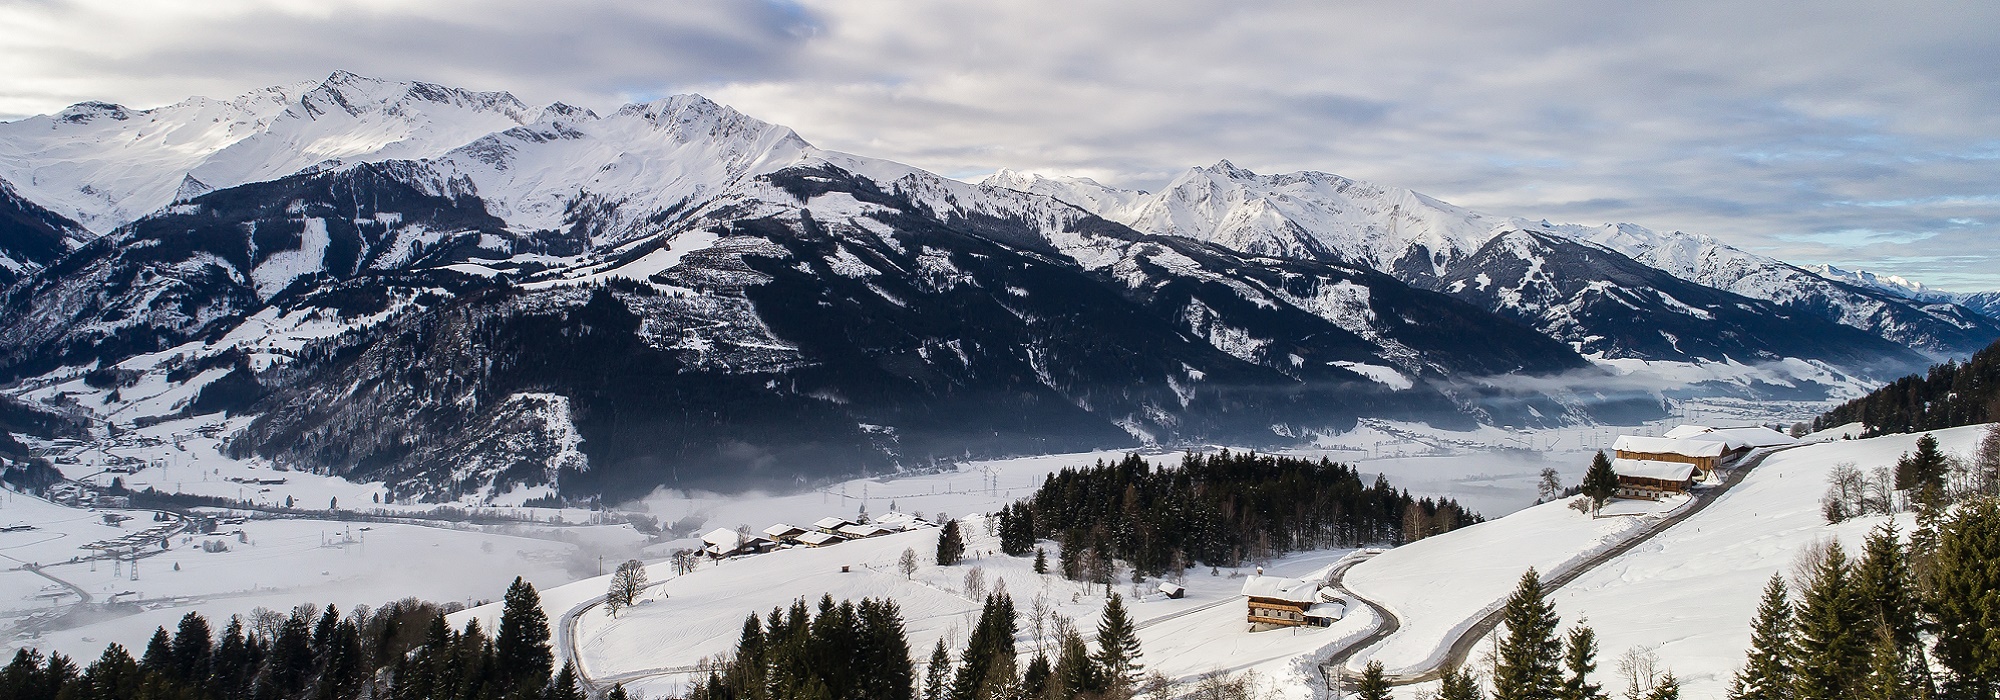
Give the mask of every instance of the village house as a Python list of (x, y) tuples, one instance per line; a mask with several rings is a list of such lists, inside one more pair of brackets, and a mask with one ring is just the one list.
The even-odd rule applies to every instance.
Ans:
[(1719, 466), (1726, 447), (1724, 443), (1695, 436), (1685, 437), (1654, 437), (1625, 435), (1617, 438), (1614, 444), (1617, 459), (1642, 461), (1683, 463), (1692, 465), (1697, 475), (1704, 478), (1713, 473)]
[(846, 539), (838, 535), (819, 531), (805, 533), (797, 537), (798, 542), (812, 548), (816, 548), (839, 543)]
[(816, 521), (813, 526), (818, 531), (828, 534), (838, 534), (840, 528), (852, 525), (857, 525), (854, 521), (835, 516), (830, 516)]
[(1723, 452), (1719, 464), (1726, 466), (1733, 463), (1757, 448), (1775, 447), (1795, 444), (1797, 440), (1783, 433), (1761, 426), (1721, 428), (1693, 425), (1682, 425), (1667, 432), (1664, 436), (1668, 438), (1716, 442), (1723, 444)]
[(1259, 574), (1247, 577), (1241, 593), (1248, 598), (1248, 619), (1254, 631), (1285, 627), (1328, 627), (1344, 614), (1345, 606), (1330, 589), (1320, 589), (1314, 582)]
[(1692, 487), (1697, 465), (1689, 462), (1618, 458), (1612, 461), (1612, 470), (1617, 475), (1618, 486), (1613, 495), (1624, 498), (1654, 500), (1685, 493)]
[(846, 539), (864, 539), (894, 532), (892, 529), (872, 524), (848, 524), (835, 529), (835, 533)]
[(789, 543), (796, 542), (798, 537), (809, 532), (806, 528), (780, 523), (763, 529), (764, 536), (771, 540), (782, 543)]

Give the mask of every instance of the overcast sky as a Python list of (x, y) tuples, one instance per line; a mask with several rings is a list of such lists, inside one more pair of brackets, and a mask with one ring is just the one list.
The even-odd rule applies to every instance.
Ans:
[(1260, 173), (1312, 169), (1413, 189), (1489, 213), (1583, 223), (1622, 221), (1703, 233), (1800, 263), (1829, 263), (1906, 275), (1949, 290), (2000, 288), (2000, 3), (1678, 2), (1209, 2), (760, 0), (683, 2), (327, 0), (0, 0), (0, 120), (47, 112), (87, 99), (145, 107), (322, 77), (333, 70), (511, 92), (532, 104), (560, 100), (600, 110), (678, 92), (697, 92), (791, 128), (819, 146), (898, 160), (959, 178), (1004, 168), (1091, 176), (1115, 186), (1155, 188), (1184, 168), (1225, 159)]

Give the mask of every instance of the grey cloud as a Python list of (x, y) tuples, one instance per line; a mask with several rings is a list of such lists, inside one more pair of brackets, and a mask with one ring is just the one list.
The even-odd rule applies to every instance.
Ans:
[(1595, 223), (1618, 220), (1703, 233), (1795, 261), (1869, 268), (1968, 289), (2000, 287), (1991, 259), (1966, 253), (2000, 248), (2000, 205), (1991, 201), (2000, 128), (2000, 4), (1888, 5), (1867, 2), (1608, 5), (1574, 0), (1515, 3), (1371, 3), (1076, 0), (1010, 3), (825, 0), (766, 2), (397, 3), (341, 0), (309, 14), (277, 5), (202, 20), (165, 0), (107, 14), (60, 2), (0, 9), (46, 31), (0, 38), (0, 113), (44, 112), (84, 98), (153, 104), (317, 77), (335, 68), (512, 92), (533, 103), (559, 99), (598, 108), (679, 91), (698, 91), (757, 116), (793, 127), (812, 142), (961, 176), (1004, 167), (1084, 175), (1127, 187), (1155, 188), (1187, 167), (1227, 159), (1262, 173), (1311, 168), (1413, 189), (1495, 214)]

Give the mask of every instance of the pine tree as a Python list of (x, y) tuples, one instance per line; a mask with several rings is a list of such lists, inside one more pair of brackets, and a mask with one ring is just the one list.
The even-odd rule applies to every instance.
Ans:
[(1579, 624), (1568, 632), (1564, 641), (1564, 663), (1567, 673), (1560, 693), (1556, 696), (1562, 700), (1604, 700), (1609, 697), (1603, 692), (1601, 685), (1591, 682), (1590, 677), (1596, 670), (1595, 654), (1598, 648), (1594, 630), (1587, 625)]
[(1865, 700), (1915, 700), (1915, 687), (1908, 673), (1908, 667), (1904, 650), (1898, 646), (1893, 632), (1886, 626), (1878, 625), (1873, 644), (1870, 649), (1869, 663), (1864, 684), (1864, 692), (1859, 696)]
[(958, 520), (948, 520), (941, 529), (935, 551), (935, 560), (939, 566), (949, 566), (958, 563), (962, 558), (965, 547)]
[(1437, 700), (1484, 700), (1484, 695), (1473, 675), (1458, 668), (1448, 668), (1442, 674), (1438, 691)]
[(1522, 576), (1515, 592), (1506, 604), (1502, 618), (1509, 631), (1499, 644), (1499, 660), (1493, 681), (1495, 700), (1544, 700), (1558, 696), (1563, 684), (1559, 663), (1562, 656), (1562, 643), (1556, 635), (1559, 622), (1552, 605), (1546, 601), (1538, 573), (1532, 567)]
[(1933, 435), (1926, 433), (1917, 440), (1915, 454), (1904, 454), (1898, 461), (1895, 472), (1896, 489), (1922, 492), (1931, 488), (1942, 494), (1947, 470), (1947, 461), (1938, 446), (1938, 442)]
[(1791, 697), (1790, 679), (1792, 675), (1792, 610), (1783, 576), (1774, 574), (1767, 585), (1753, 624), (1751, 646), (1744, 666), (1736, 673), (1728, 694), (1729, 700), (1786, 700)]
[[(1914, 579), (1892, 519), (1872, 531), (1866, 541), (1863, 559), (1856, 570), (1857, 593), (1863, 602), (1869, 626), (1878, 629), (1877, 635), (1892, 658), (1877, 660), (1895, 668), (1897, 677), (1906, 680), (1912, 667), (1926, 663), (1918, 648), (1921, 611)], [(1878, 643), (1875, 654), (1885, 651)]]
[(1600, 506), (1609, 501), (1615, 494), (1618, 484), (1611, 460), (1601, 449), (1594, 456), (1581, 484), (1580, 492), (1591, 499), (1594, 506)]
[(588, 700), (579, 683), (577, 674), (573, 664), (566, 661), (549, 685), (547, 690), (543, 695), (544, 700)]
[(1797, 700), (1843, 700), (1857, 695), (1867, 668), (1868, 640), (1866, 627), (1867, 615), (1864, 603), (1857, 594), (1851, 568), (1838, 542), (1830, 545), (1823, 559), (1814, 566), (1795, 614), (1793, 692)]
[(512, 696), (525, 697), (539, 694), (549, 681), (553, 672), (554, 657), (550, 645), (550, 629), (546, 615), (541, 608), (538, 594), (531, 584), (518, 576), (505, 593), (501, 616), (494, 641), (495, 667), (499, 674), (499, 682)]
[(1931, 650), (1938, 662), (1949, 674), (1946, 685), (1957, 695), (1988, 700), (2000, 696), (2000, 644), (1993, 641), (2000, 638), (2000, 504), (1991, 499), (1981, 499), (1962, 506), (1939, 528), (1932, 574), (1924, 606), (1935, 625), (1936, 637)]
[(172, 644), (171, 652), (175, 675), (187, 684), (198, 688), (206, 686), (210, 670), (210, 658), (213, 653), (211, 631), (207, 621), (199, 613), (191, 612), (184, 615), (180, 621)]
[(613, 686), (611, 690), (606, 693), (605, 700), (630, 700), (630, 697), (621, 683)]
[(1138, 660), (1142, 654), (1134, 625), (1128, 617), (1120, 595), (1114, 593), (1107, 602), (1100, 619), (1097, 640), (1098, 649), (1092, 658), (1098, 665), (1104, 678), (1108, 679), (1115, 688), (1129, 688), (1137, 683), (1139, 673), (1144, 667)]
[(1107, 688), (1095, 662), (1091, 662), (1088, 648), (1080, 635), (1070, 630), (1061, 641), (1061, 650), (1053, 670), (1054, 688), (1061, 691), (1057, 697), (1070, 698), (1101, 693)]
[(1383, 666), (1379, 660), (1369, 660), (1357, 682), (1355, 697), (1359, 700), (1390, 700), (1391, 694), (1390, 686), (1385, 675)]
[(1038, 653), (1030, 662), (1024, 673), (1018, 697), (1028, 700), (1038, 700), (1048, 694), (1053, 673), (1050, 662), (1045, 655)]
[(360, 696), (363, 683), (367, 675), (359, 631), (353, 620), (342, 620), (337, 622), (334, 630), (329, 635), (321, 654), (321, 670), (314, 695), (317, 700), (353, 700)]
[(951, 670), (951, 658), (942, 638), (939, 638), (927, 666), (921, 700), (946, 700), (947, 686)]
[(1646, 695), (1646, 700), (1680, 700), (1680, 685), (1676, 676), (1670, 670), (1660, 679)]
[(1047, 574), (1047, 562), (1046, 551), (1038, 546), (1035, 550), (1035, 557), (1033, 567), (1033, 571), (1037, 574)]

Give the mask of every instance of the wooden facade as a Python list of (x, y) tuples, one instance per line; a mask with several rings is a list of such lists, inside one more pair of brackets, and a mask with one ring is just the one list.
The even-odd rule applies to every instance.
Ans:
[(1251, 596), (1248, 603), (1248, 621), (1254, 624), (1262, 624), (1278, 626), (1304, 626), (1310, 624), (1305, 615), (1310, 603), (1273, 598)]
[(1718, 467), (1719, 457), (1711, 456), (1691, 456), (1669, 452), (1641, 452), (1626, 450), (1616, 450), (1616, 458), (1624, 459), (1685, 463), (1695, 465), (1697, 471), (1705, 475), (1711, 473)]
[(1688, 481), (1679, 481), (1620, 475), (1618, 479), (1618, 486), (1614, 493), (1617, 497), (1650, 500), (1659, 500), (1670, 495), (1686, 493), (1689, 486)]

